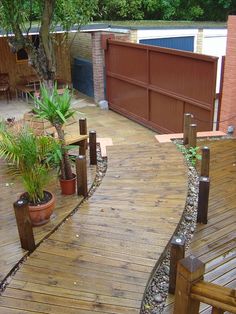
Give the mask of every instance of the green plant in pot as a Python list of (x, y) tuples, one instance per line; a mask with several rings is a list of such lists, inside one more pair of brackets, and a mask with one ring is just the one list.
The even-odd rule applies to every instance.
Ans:
[(54, 148), (54, 139), (47, 136), (36, 136), (28, 127), (23, 127), (17, 130), (8, 128), (3, 121), (0, 124), (0, 157), (3, 157), (7, 161), (9, 173), (16, 177), (19, 177), (22, 182), (26, 192), (21, 195), (21, 198), (26, 198), (29, 204), (29, 214), (33, 225), (41, 225), (49, 221), (51, 215), (55, 206), (55, 198), (53, 194), (44, 190), (51, 177), (50, 166), (47, 160), (48, 157)]
[(75, 193), (76, 179), (76, 175), (72, 171), (71, 163), (68, 152), (68, 148), (65, 141), (65, 133), (63, 127), (70, 117), (74, 115), (75, 111), (71, 109), (71, 94), (70, 89), (66, 88), (63, 94), (59, 96), (57, 89), (57, 85), (55, 84), (52, 90), (48, 90), (44, 85), (41, 85), (40, 92), (40, 99), (35, 98), (36, 107), (34, 111), (37, 115), (38, 118), (44, 119), (50, 122), (55, 128), (58, 136), (58, 140), (60, 144), (61, 154), (57, 154), (60, 156), (60, 181), (62, 192), (62, 194), (67, 194), (67, 195)]

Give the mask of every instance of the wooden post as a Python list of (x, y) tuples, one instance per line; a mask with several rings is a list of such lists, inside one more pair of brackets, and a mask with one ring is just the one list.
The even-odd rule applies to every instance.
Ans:
[(184, 123), (183, 138), (183, 145), (187, 145), (189, 141), (189, 126), (191, 123), (192, 116), (191, 113), (185, 113), (184, 116)]
[(211, 314), (224, 314), (224, 311), (221, 309), (220, 309), (213, 307), (212, 310)]
[[(86, 118), (80, 118), (79, 121), (79, 125), (80, 135), (86, 135), (87, 133), (87, 122)], [(82, 141), (81, 141), (79, 149), (79, 154), (82, 155), (86, 155), (87, 143), (87, 139)]]
[(175, 292), (176, 283), (177, 265), (179, 261), (180, 260), (184, 258), (185, 254), (185, 238), (181, 236), (174, 236), (171, 241), (170, 258), (170, 266), (169, 285), (169, 293), (170, 293), (174, 294)]
[(88, 193), (87, 174), (87, 168), (86, 157), (83, 155), (79, 155), (76, 159), (76, 165), (77, 183), (77, 193), (78, 195), (82, 195), (85, 197), (86, 197)]
[(197, 222), (200, 223), (207, 224), (208, 216), (208, 211), (209, 195), (210, 185), (210, 181), (209, 177), (200, 177), (199, 180), (199, 190), (198, 205)]
[(90, 164), (93, 165), (97, 165), (97, 161), (96, 144), (96, 131), (93, 130), (89, 132), (89, 139), (90, 155)]
[(188, 145), (189, 149), (191, 147), (196, 147), (197, 141), (197, 125), (195, 124), (190, 124), (189, 127), (189, 141)]
[(175, 299), (174, 310), (173, 314), (198, 314), (199, 312), (200, 302), (196, 300), (190, 299), (190, 293), (192, 284), (198, 281), (203, 279), (203, 277), (205, 270), (205, 265), (198, 259), (192, 255), (191, 255), (186, 258), (182, 260), (178, 263), (177, 272), (176, 290), (175, 295)]
[(86, 118), (81, 118), (80, 117), (79, 122), (80, 135), (86, 135), (87, 133), (87, 122)]
[(208, 147), (204, 147), (202, 148), (202, 152), (201, 169), (201, 174), (199, 174), (203, 177), (209, 177), (209, 173), (210, 157), (210, 149)]
[(13, 204), (14, 208), (17, 225), (19, 235), (22, 248), (31, 252), (35, 249), (35, 243), (32, 225), (29, 215), (28, 203), (26, 199), (20, 199)]

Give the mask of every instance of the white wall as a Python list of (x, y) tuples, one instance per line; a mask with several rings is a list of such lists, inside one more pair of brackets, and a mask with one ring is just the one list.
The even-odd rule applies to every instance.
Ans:
[(203, 42), (202, 53), (208, 55), (219, 57), (218, 62), (217, 76), (216, 93), (220, 92), (219, 91), (220, 86), (221, 68), (221, 64), (222, 56), (225, 56), (226, 52), (227, 31), (227, 29), (204, 29), (203, 34)]

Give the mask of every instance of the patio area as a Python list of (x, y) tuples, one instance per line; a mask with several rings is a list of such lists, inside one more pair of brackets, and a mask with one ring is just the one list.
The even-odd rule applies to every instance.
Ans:
[[(149, 143), (155, 143), (153, 132), (112, 112), (101, 110), (95, 106), (93, 102), (89, 98), (79, 95), (72, 100), (72, 107), (79, 112), (76, 118), (86, 117), (88, 122), (88, 129), (96, 129), (98, 138), (103, 143), (103, 152), (106, 144), (124, 144), (128, 140), (130, 144), (136, 143), (140, 140)], [(0, 245), (2, 253), (0, 259), (0, 281), (2, 281), (14, 267), (27, 253), (20, 246), (19, 238), (13, 208), (13, 204), (18, 198), (22, 192), (22, 188), (16, 179), (9, 178), (6, 172), (6, 168), (4, 163), (1, 159), (0, 164), (0, 175), (1, 197), (0, 212), (1, 220), (0, 233), (1, 241)], [(49, 223), (41, 227), (34, 228), (34, 232), (36, 243), (39, 243), (46, 236), (81, 202), (82, 198), (75, 195), (71, 197), (61, 196), (58, 182), (56, 175), (51, 181), (49, 189), (56, 195), (57, 205), (53, 216)], [(16, 121), (23, 118), (24, 113), (32, 109), (32, 104), (21, 101), (13, 100), (8, 103), (0, 100), (0, 117), (5, 119), (14, 117)], [(96, 171), (96, 166), (88, 166), (88, 183), (90, 187), (94, 180)], [(78, 130), (78, 125), (74, 127)]]
[[(187, 192), (187, 169), (182, 156), (172, 143), (157, 143), (155, 133), (111, 111), (103, 110), (95, 106), (91, 100), (81, 96), (73, 101), (74, 108), (79, 112), (78, 116), (87, 117), (88, 129), (95, 129), (103, 150), (103, 154), (108, 156), (108, 171), (100, 186), (92, 197), (81, 205), (78, 211), (36, 249), (20, 267), (16, 274), (8, 279), (9, 285), (0, 298), (0, 313), (75, 313), (86, 314), (95, 313), (139, 313), (144, 291), (153, 269), (165, 250), (180, 221), (184, 209)], [(226, 141), (223, 147), (220, 140), (209, 143), (212, 148), (212, 163), (211, 167), (212, 185), (210, 200), (209, 224), (205, 226), (198, 226), (190, 251), (208, 263), (206, 279), (224, 285), (233, 286), (236, 277), (234, 268), (235, 256), (235, 232), (233, 227), (235, 223), (235, 166), (236, 157), (235, 152), (236, 140)], [(0, 227), (1, 251), (1, 281), (26, 253), (20, 247), (12, 204), (20, 193), (18, 184), (6, 178), (4, 168), (1, 163), (0, 168), (1, 182), (1, 197), (0, 214), (2, 218)], [(35, 237), (37, 242), (44, 238), (72, 210), (80, 203), (81, 199), (76, 196), (70, 197), (60, 196), (55, 178), (51, 185), (51, 189), (56, 192), (57, 202), (56, 214), (47, 226), (34, 228)], [(14, 104), (3, 104), (1, 109), (4, 113), (9, 105), (18, 109), (10, 112), (12, 117), (21, 118), (23, 113), (28, 110), (29, 105), (22, 102)], [(92, 183), (95, 173), (95, 167), (89, 167), (89, 182)], [(173, 298), (169, 298), (167, 304), (166, 313), (171, 313)], [(207, 314), (209, 309), (203, 306), (202, 311)], [(7, 113), (4, 118), (11, 117)]]

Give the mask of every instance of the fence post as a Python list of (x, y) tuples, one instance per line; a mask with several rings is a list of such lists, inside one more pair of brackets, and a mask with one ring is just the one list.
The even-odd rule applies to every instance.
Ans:
[(197, 143), (197, 125), (195, 124), (190, 124), (189, 127), (189, 141), (188, 145), (189, 149), (191, 147), (196, 147)]
[(174, 311), (173, 314), (198, 314), (199, 312), (200, 302), (196, 300), (190, 299), (190, 293), (192, 284), (198, 281), (203, 279), (203, 277), (205, 270), (205, 265), (198, 259), (192, 255), (191, 255), (184, 259), (183, 259), (178, 263), (177, 272), (176, 290), (175, 295)]
[(13, 204), (17, 225), (18, 231), (22, 248), (31, 252), (35, 249), (35, 243), (32, 225), (29, 215), (28, 203), (27, 200), (23, 199), (19, 199)]
[(183, 145), (187, 145), (189, 141), (189, 127), (191, 123), (192, 116), (191, 113), (185, 113), (184, 116), (184, 123), (183, 138)]
[(202, 148), (202, 153), (201, 170), (201, 174), (199, 174), (203, 177), (209, 177), (209, 173), (210, 159), (210, 149), (206, 146)]
[(89, 140), (90, 156), (90, 164), (93, 165), (97, 165), (97, 161), (96, 144), (96, 131), (93, 130), (89, 132)]
[(169, 293), (175, 294), (176, 283), (177, 265), (180, 260), (184, 258), (185, 254), (185, 238), (181, 236), (174, 236), (171, 241), (170, 256), (170, 266), (169, 285)]
[(86, 197), (88, 193), (87, 174), (87, 168), (86, 157), (83, 155), (79, 155), (76, 159), (76, 165), (77, 183), (77, 193), (78, 195), (82, 195), (85, 197)]
[(225, 310), (224, 312), (222, 309), (220, 309), (213, 307), (212, 310), (211, 314), (224, 314)]
[(208, 216), (208, 208), (209, 198), (210, 182), (210, 178), (208, 177), (200, 177), (199, 180), (199, 192), (198, 203), (197, 222), (200, 223), (207, 224)]
[[(87, 122), (86, 118), (80, 118), (79, 121), (79, 125), (80, 135), (86, 135), (87, 133)], [(79, 154), (82, 155), (86, 155), (87, 143), (87, 139), (82, 141), (81, 142), (79, 146)]]
[[(87, 135), (87, 119), (85, 118), (81, 118), (80, 117), (79, 122), (80, 135)], [(86, 150), (88, 146), (87, 140), (85, 141), (86, 145)]]
[(79, 122), (80, 135), (86, 135), (87, 133), (87, 122), (86, 118), (81, 118), (80, 117)]

